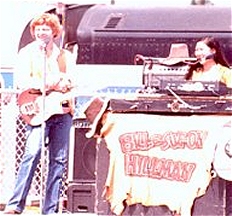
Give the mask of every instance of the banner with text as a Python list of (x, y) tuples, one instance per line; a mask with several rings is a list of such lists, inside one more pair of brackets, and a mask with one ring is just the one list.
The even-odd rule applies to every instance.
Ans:
[[(110, 152), (110, 157), (108, 175), (106, 181), (106, 199), (110, 202), (112, 212), (118, 215), (122, 213), (124, 209), (123, 202), (126, 201), (127, 205), (139, 203), (148, 206), (167, 205), (171, 211), (175, 211), (182, 215), (191, 215), (191, 208), (195, 198), (201, 196), (205, 193), (212, 178), (212, 164), (214, 160), (216, 147), (221, 143), (225, 146), (225, 142), (231, 135), (227, 129), (225, 134), (224, 126), (231, 120), (231, 116), (166, 116), (143, 114), (117, 114), (109, 113), (106, 118), (101, 133), (104, 135), (107, 147)], [(231, 169), (226, 171), (231, 174)]]

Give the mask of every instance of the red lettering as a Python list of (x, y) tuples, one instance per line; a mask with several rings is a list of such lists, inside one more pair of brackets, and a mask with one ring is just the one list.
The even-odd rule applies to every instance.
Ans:
[(172, 175), (171, 177), (170, 172), (172, 168), (173, 164), (173, 160), (171, 159), (166, 159), (164, 165), (163, 163), (163, 167), (162, 174), (163, 178), (170, 180), (172, 180)]
[(203, 143), (205, 140), (207, 136), (207, 132), (202, 131), (198, 131), (192, 130), (193, 131), (189, 131), (187, 135), (188, 139), (187, 146), (189, 149), (202, 149), (203, 147)]
[(162, 135), (160, 134), (152, 134), (150, 138), (150, 146), (157, 147), (162, 145)]
[(163, 145), (161, 147), (162, 150), (166, 150), (170, 148), (175, 149), (179, 149), (179, 148), (183, 149), (185, 143), (181, 142), (180, 136), (181, 138), (182, 136), (180, 135), (183, 135), (183, 131), (182, 133), (180, 132), (172, 133), (174, 132), (166, 132), (163, 136)]
[(122, 152), (124, 153), (128, 152), (133, 151), (133, 149), (135, 145), (135, 143), (133, 137), (133, 133), (125, 133), (127, 134), (123, 134), (119, 137), (119, 141), (121, 145)]
[(172, 181), (185, 182), (189, 182), (194, 171), (196, 167), (196, 164), (192, 163), (185, 162), (179, 161), (175, 161), (171, 159), (160, 158), (154, 157), (145, 156), (137, 154), (125, 154), (124, 157), (124, 163), (125, 175), (132, 176), (146, 177), (154, 179), (164, 179)]
[(203, 148), (203, 144), (207, 136), (207, 131), (202, 131), (193, 130), (186, 132), (180, 131), (174, 132), (168, 131), (163, 134), (155, 134), (149, 135), (149, 133), (145, 131), (134, 132), (130, 133), (126, 133), (119, 136), (119, 140), (121, 147), (121, 149), (123, 153), (127, 153), (135, 151), (146, 151), (156, 147), (160, 147), (161, 150), (165, 151), (169, 149), (173, 149), (174, 150), (187, 148), (192, 150), (197, 149), (201, 149)]
[(191, 178), (192, 174), (196, 167), (196, 164), (195, 163), (191, 163), (183, 162), (185, 163), (181, 163), (181, 171), (180, 180), (184, 182), (189, 182)]
[(140, 150), (144, 151), (145, 150), (149, 149), (148, 143), (148, 136), (149, 136), (148, 132), (136, 132), (132, 133), (129, 133), (123, 134), (119, 136), (119, 141), (121, 145), (122, 152), (125, 153)]
[(125, 154), (124, 163), (125, 175), (138, 175), (135, 173), (139, 172), (136, 170), (141, 168), (138, 167), (138, 159), (137, 155), (129, 154)]

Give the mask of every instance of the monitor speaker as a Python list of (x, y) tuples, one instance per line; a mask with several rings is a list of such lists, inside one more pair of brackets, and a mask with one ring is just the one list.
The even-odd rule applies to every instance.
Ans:
[(70, 182), (68, 187), (67, 194), (68, 200), (67, 204), (67, 208), (68, 212), (75, 213), (94, 213), (95, 211), (95, 204), (96, 184), (92, 183), (84, 183)]

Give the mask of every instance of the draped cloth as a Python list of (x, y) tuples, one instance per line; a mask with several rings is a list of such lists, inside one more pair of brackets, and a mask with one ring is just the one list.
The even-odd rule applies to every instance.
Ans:
[[(191, 209), (195, 199), (205, 194), (212, 179), (212, 164), (214, 160), (215, 150), (220, 140), (220, 135), (217, 133), (222, 130), (226, 122), (230, 121), (231, 117), (227, 116), (203, 115), (205, 116), (169, 116), (159, 115), (115, 113), (107, 112), (102, 119), (104, 121), (101, 130), (101, 136), (103, 136), (110, 153), (109, 169), (105, 185), (105, 198), (109, 201), (112, 212), (119, 216), (125, 208), (124, 203), (131, 205), (138, 203), (149, 206), (167, 205), (170, 210), (186, 216), (191, 214)], [(225, 140), (225, 136), (232, 137), (227, 129), (227, 132), (221, 134), (222, 141)], [(231, 173), (231, 170), (226, 171)]]

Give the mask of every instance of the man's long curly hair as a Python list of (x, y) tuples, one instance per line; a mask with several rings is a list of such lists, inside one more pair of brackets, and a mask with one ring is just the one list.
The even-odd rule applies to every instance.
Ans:
[(30, 26), (30, 32), (33, 38), (35, 37), (34, 33), (35, 27), (39, 25), (43, 25), (45, 24), (51, 27), (53, 34), (54, 37), (58, 36), (60, 34), (61, 28), (60, 22), (58, 16), (54, 14), (50, 13), (45, 13), (41, 15), (37, 17), (36, 17), (31, 21)]

